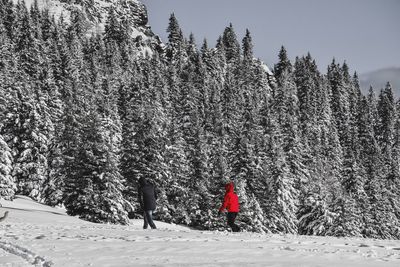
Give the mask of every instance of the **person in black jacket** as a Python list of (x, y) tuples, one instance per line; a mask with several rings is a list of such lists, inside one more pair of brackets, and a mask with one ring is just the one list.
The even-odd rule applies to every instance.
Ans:
[(153, 221), (152, 216), (153, 211), (156, 209), (156, 202), (157, 196), (156, 191), (154, 185), (149, 182), (143, 177), (142, 176), (139, 180), (138, 197), (140, 204), (141, 207), (144, 212), (144, 224), (143, 229), (147, 229), (147, 228), (149, 224), (152, 229), (156, 229), (156, 226)]

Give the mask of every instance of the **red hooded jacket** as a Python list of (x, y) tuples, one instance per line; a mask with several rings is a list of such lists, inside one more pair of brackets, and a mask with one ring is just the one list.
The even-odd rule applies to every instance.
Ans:
[(232, 181), (231, 183), (225, 185), (226, 192), (225, 194), (223, 203), (220, 209), (221, 212), (225, 210), (226, 208), (228, 211), (229, 212), (239, 212), (239, 204), (238, 197), (234, 192), (234, 185)]

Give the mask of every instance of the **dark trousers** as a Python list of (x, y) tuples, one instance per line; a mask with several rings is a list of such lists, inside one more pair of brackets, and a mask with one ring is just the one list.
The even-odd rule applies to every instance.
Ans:
[(147, 229), (148, 227), (149, 224), (152, 229), (156, 229), (156, 225), (154, 224), (152, 216), (153, 210), (147, 210), (145, 211), (144, 212), (144, 224), (143, 229)]
[(233, 232), (238, 232), (240, 231), (240, 227), (239, 226), (235, 224), (235, 220), (237, 216), (238, 213), (236, 212), (228, 212), (227, 215), (227, 220), (228, 224), (231, 228)]

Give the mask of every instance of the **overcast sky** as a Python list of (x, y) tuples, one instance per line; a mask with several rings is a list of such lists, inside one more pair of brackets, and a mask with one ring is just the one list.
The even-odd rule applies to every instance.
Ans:
[(174, 12), (186, 37), (192, 31), (199, 46), (206, 37), (210, 45), (215, 45), (215, 41), (229, 23), (232, 22), (240, 42), (247, 27), (250, 31), (253, 39), (255, 56), (266, 62), (271, 68), (277, 61), (277, 55), (281, 45), (286, 47), (291, 58), (309, 53), (316, 59), (321, 71), (325, 72), (328, 65), (334, 56), (340, 62), (346, 60), (352, 70), (362, 73), (388, 67), (400, 67), (400, 0), (250, 0), (140, 0), (148, 7), (149, 22), (154, 32), (160, 36), (164, 42), (167, 38), (166, 30), (170, 14)]

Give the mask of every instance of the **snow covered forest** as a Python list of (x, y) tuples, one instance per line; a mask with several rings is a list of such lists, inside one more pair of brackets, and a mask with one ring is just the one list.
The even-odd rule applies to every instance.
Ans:
[[(135, 33), (129, 22), (120, 18), (113, 8), (109, 8), (104, 30), (90, 31), (81, 10), (73, 8), (69, 20), (54, 17), (47, 9), (39, 8), (37, 1), (28, 9), (23, 1), (0, 0), (0, 197), (10, 201), (17, 193), (49, 205), (64, 205), (68, 213), (92, 222), (128, 224), (128, 218), (139, 218), (141, 213), (137, 198), (137, 180), (142, 176), (154, 181), (159, 191), (157, 219), (202, 229), (222, 229), (226, 223), (217, 213), (223, 197), (225, 183), (233, 180), (242, 206), (237, 222), (246, 231), (400, 239), (400, 103), (394, 99), (390, 83), (376, 96), (372, 87), (368, 95), (361, 94), (357, 73), (350, 74), (348, 64), (332, 61), (326, 71), (321, 71), (309, 53), (291, 62), (283, 46), (272, 72), (254, 55), (251, 34), (247, 30), (243, 40), (238, 40), (233, 25), (226, 26), (213, 48), (206, 43), (197, 48), (193, 33), (187, 37), (183, 34), (176, 17), (172, 14), (168, 26), (168, 42), (143, 49), (144, 36)], [(137, 17), (148, 23), (140, 13)], [(66, 4), (75, 1), (59, 0)]]

